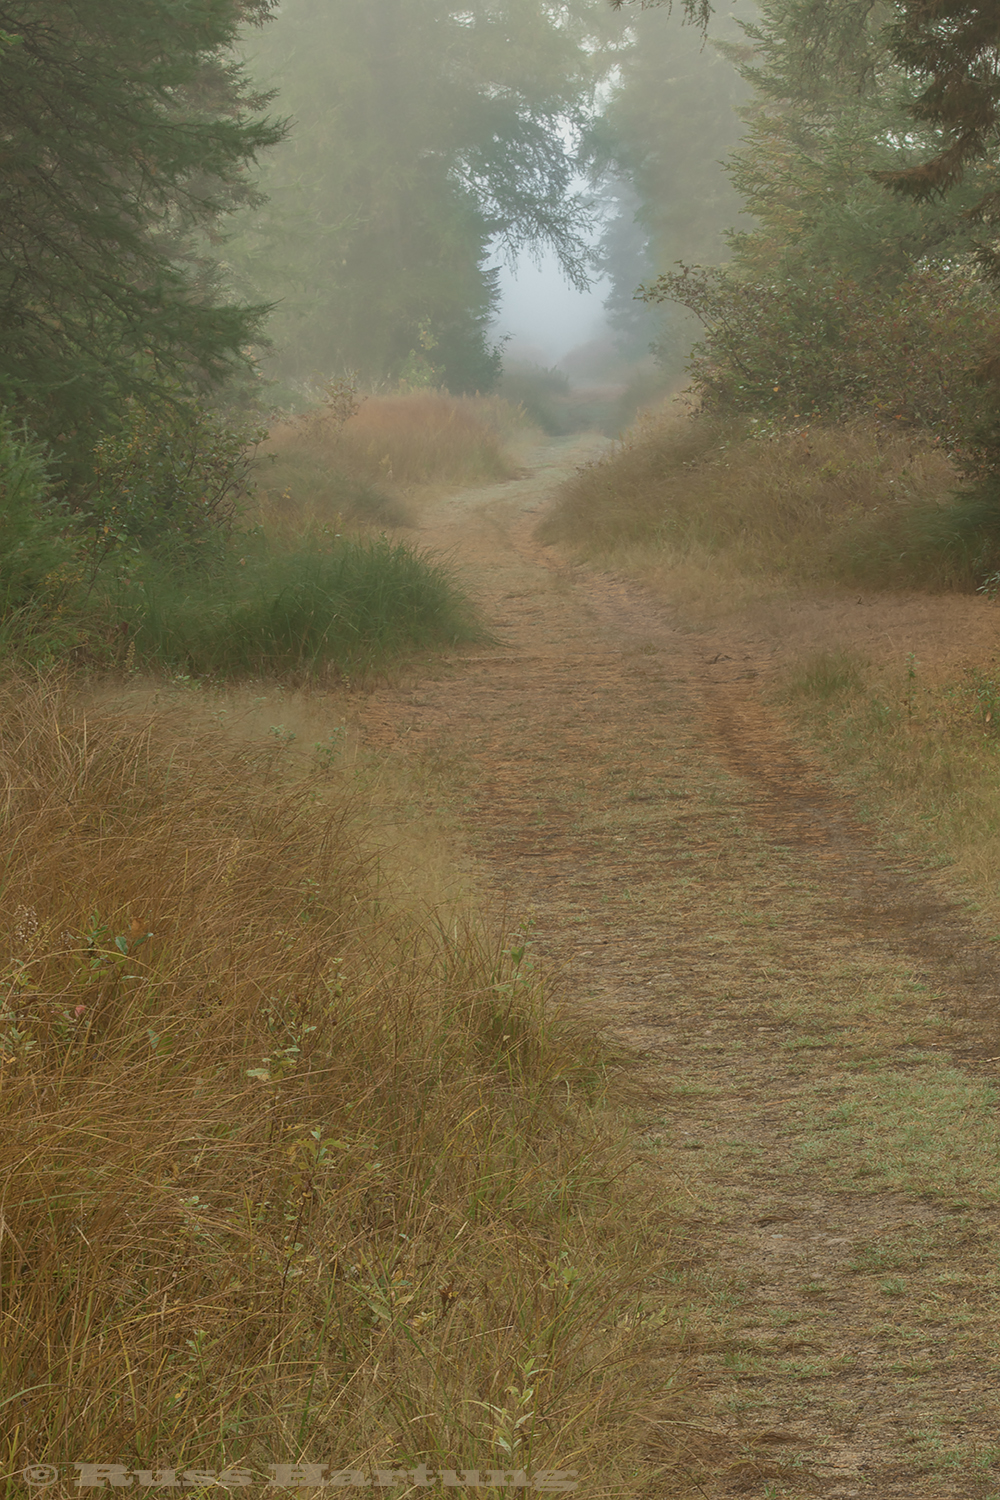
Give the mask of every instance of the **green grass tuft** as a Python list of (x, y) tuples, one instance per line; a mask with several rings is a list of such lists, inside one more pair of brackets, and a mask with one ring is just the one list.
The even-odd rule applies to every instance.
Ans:
[(863, 664), (854, 654), (843, 651), (822, 651), (802, 662), (789, 682), (788, 689), (790, 695), (827, 701), (864, 687), (865, 683)]
[(122, 585), (110, 604), (138, 664), (166, 666), (196, 676), (233, 677), (276, 673), (311, 674), (327, 667), (346, 675), (381, 665), (407, 650), (485, 639), (485, 632), (473, 607), (445, 565), (408, 545), (383, 537), (338, 539), (325, 551), (255, 549), (250, 538), (244, 556), (230, 550), (221, 569), (187, 577), (149, 566), (138, 579)]

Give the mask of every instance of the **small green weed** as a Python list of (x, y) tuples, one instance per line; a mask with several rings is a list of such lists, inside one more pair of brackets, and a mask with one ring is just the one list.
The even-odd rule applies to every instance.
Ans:
[(987, 736), (996, 736), (1000, 731), (1000, 685), (992, 678), (986, 676), (977, 669), (973, 668), (968, 672), (975, 713)]

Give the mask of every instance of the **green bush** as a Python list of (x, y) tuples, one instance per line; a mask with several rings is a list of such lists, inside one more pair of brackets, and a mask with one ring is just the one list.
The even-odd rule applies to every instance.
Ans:
[(892, 515), (867, 517), (847, 538), (838, 565), (845, 576), (878, 578), (918, 586), (932, 576), (957, 587), (970, 587), (1000, 564), (1000, 416), (995, 349), (1000, 339), (1000, 303), (967, 264), (946, 270), (920, 269), (890, 291), (822, 273), (767, 281), (735, 277), (729, 271), (688, 268), (659, 280), (651, 295), (678, 299), (699, 315), (707, 331), (688, 366), (705, 411), (725, 416), (751, 416), (758, 426), (873, 417), (877, 424), (931, 433), (955, 464), (958, 481), (947, 504), (944, 495)]
[(28, 608), (57, 606), (73, 579), (74, 544), (66, 537), (67, 516), (54, 497), (45, 447), (22, 426), (19, 430), (5, 413), (0, 411), (0, 617), (4, 618)]
[(650, 295), (680, 301), (699, 317), (707, 331), (693, 353), (689, 369), (705, 409), (725, 415), (745, 414), (783, 419), (873, 417), (930, 429), (979, 473), (985, 460), (1000, 469), (1000, 438), (985, 427), (995, 402), (975, 371), (1000, 336), (1000, 306), (969, 269), (919, 270), (892, 291), (819, 272), (807, 277), (740, 278), (725, 270), (686, 267), (679, 273), (661, 278)]
[(153, 410), (130, 400), (124, 419), (117, 429), (102, 435), (93, 446), (93, 478), (77, 520), (93, 565), (120, 546), (153, 551), (188, 565), (216, 548), (238, 513), (239, 500), (248, 492), (254, 451), (266, 432), (247, 423), (233, 424), (194, 400), (178, 395)]
[[(164, 668), (187, 675), (220, 677), (362, 671), (414, 647), (483, 638), (474, 609), (443, 565), (384, 536), (368, 541), (336, 536), (332, 524), (236, 526), (240, 499), (248, 491), (254, 441), (263, 435), (180, 399), (156, 413), (134, 403), (122, 428), (101, 436), (94, 446), (92, 489), (71, 513), (54, 503), (43, 446), (0, 418), (0, 649), (34, 660)], [(338, 482), (356, 510), (381, 504), (373, 486), (349, 476)]]

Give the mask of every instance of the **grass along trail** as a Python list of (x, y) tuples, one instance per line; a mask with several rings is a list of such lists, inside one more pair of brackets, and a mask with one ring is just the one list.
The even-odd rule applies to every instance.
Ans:
[[(567, 997), (620, 1053), (638, 1099), (636, 1130), (650, 1170), (677, 1201), (688, 1262), (680, 1269), (690, 1307), (684, 1440), (670, 1496), (1000, 1496), (1000, 1316), (997, 1236), (1000, 1148), (994, 1081), (1000, 1049), (994, 937), (933, 878), (884, 849), (754, 695), (755, 648), (725, 625), (694, 633), (633, 585), (566, 564), (532, 534), (556, 481), (597, 446), (574, 438), (538, 450), (529, 477), (453, 497), (424, 516), (421, 542), (452, 554), (466, 579), (489, 602), (500, 643), (356, 701), (369, 741), (432, 766), (461, 818), (469, 846), (512, 911), (530, 917), (535, 951), (562, 973)], [(600, 1476), (583, 1476), (582, 1494), (600, 1496)]]

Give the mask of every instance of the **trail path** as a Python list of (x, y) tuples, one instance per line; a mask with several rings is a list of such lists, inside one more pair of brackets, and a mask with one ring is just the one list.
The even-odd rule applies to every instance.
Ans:
[(755, 695), (755, 648), (725, 626), (695, 634), (635, 586), (567, 563), (532, 537), (554, 483), (600, 445), (576, 438), (539, 449), (529, 478), (452, 497), (425, 516), (420, 542), (451, 554), (492, 615), (501, 644), (449, 662), (439, 676), (376, 691), (358, 704), (365, 735), (377, 746), (447, 760), (471, 845), (514, 912), (533, 915), (535, 947), (564, 973), (566, 993), (612, 1043), (627, 1048), (649, 1104), (639, 1125), (650, 1166), (677, 1195), (700, 1311), (688, 1362), (690, 1441), (665, 1495), (990, 1496), (1000, 1495), (1000, 1319), (996, 1310), (999, 1135), (990, 1085), (1000, 1052), (995, 948), (933, 879), (881, 850), (852, 810)]

